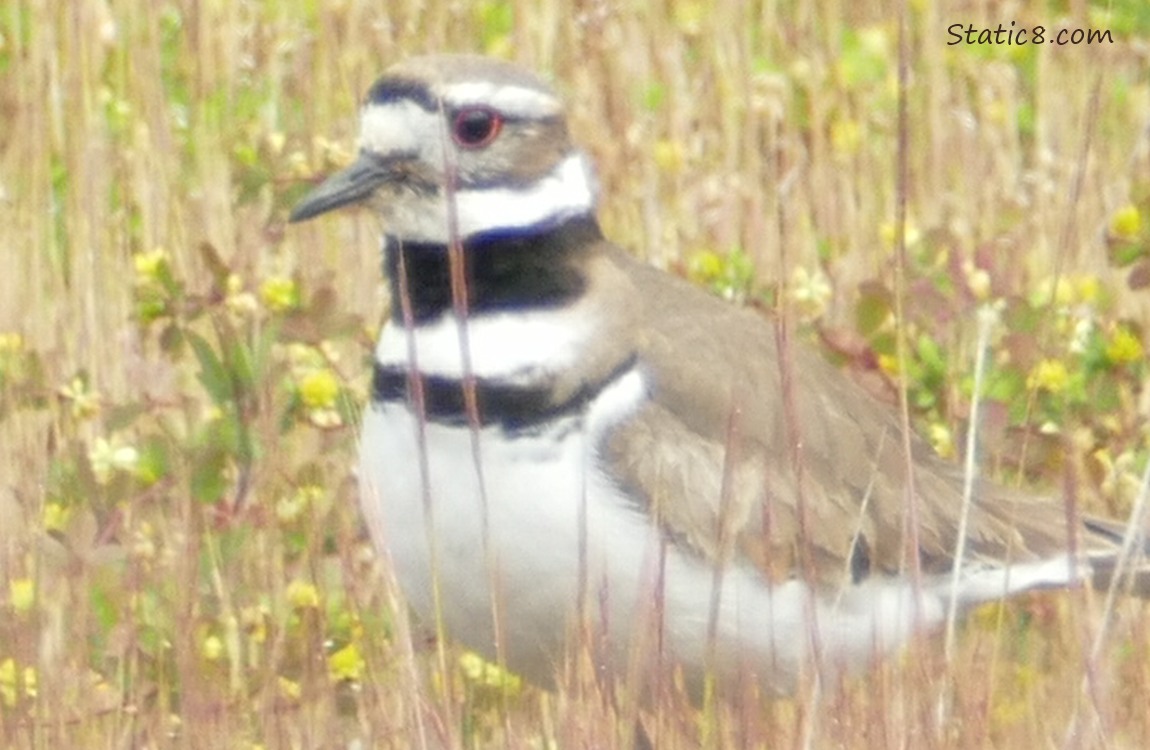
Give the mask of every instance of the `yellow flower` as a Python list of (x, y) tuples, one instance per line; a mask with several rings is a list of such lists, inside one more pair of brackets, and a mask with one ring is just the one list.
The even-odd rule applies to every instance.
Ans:
[(286, 142), (286, 135), (282, 132), (278, 131), (274, 131), (267, 134), (265, 138), (265, 142), (270, 152), (274, 155), (278, 155), (282, 152)]
[(302, 694), (302, 690), (298, 682), (282, 676), (278, 678), (277, 684), (280, 696), (285, 699), (291, 701), (298, 701)]
[(292, 176), (298, 178), (308, 178), (313, 176), (313, 171), (309, 163), (308, 158), (302, 151), (297, 150), (290, 153), (287, 157), (287, 162)]
[[(916, 245), (922, 236), (921, 231), (912, 218), (908, 217), (905, 225), (904, 236), (905, 246), (910, 247)], [(880, 236), (886, 245), (893, 247), (897, 236), (896, 227), (893, 222), (885, 222), (879, 227)]]
[(796, 267), (792, 275), (789, 297), (801, 314), (809, 318), (814, 319), (821, 317), (825, 312), (833, 291), (828, 279), (822, 270), (816, 267), (813, 271), (809, 271), (804, 267)]
[(5, 333), (0, 333), (0, 356), (20, 353), (24, 348), (24, 340), (21, 334), (16, 332), (9, 332)]
[(0, 662), (0, 701), (5, 705), (10, 707), (14, 706), (17, 698), (16, 685), (16, 662), (10, 657)]
[(64, 399), (71, 402), (71, 413), (74, 418), (80, 420), (86, 420), (95, 416), (100, 411), (100, 395), (95, 391), (90, 389), (81, 377), (75, 377), (67, 384), (59, 388), (57, 392)]
[(260, 287), (260, 299), (269, 310), (276, 313), (282, 313), (295, 309), (299, 303), (299, 295), (298, 288), (294, 280), (288, 277), (280, 276), (274, 276), (265, 280)]
[(200, 651), (203, 658), (207, 661), (212, 662), (219, 661), (224, 654), (224, 644), (221, 638), (216, 635), (210, 635), (205, 638), (201, 644)]
[(308, 344), (296, 343), (288, 344), (287, 351), (288, 358), (293, 369), (297, 370), (314, 369), (321, 367), (325, 365), (325, 360), (322, 352), (317, 348)]
[(307, 414), (308, 421), (315, 426), (324, 429), (332, 429), (340, 427), (343, 423), (340, 413), (333, 408), (310, 409)]
[(301, 399), (306, 407), (310, 409), (329, 409), (334, 407), (339, 391), (339, 383), (333, 372), (327, 369), (318, 369), (305, 374), (299, 379), (298, 388)]
[(690, 260), (689, 274), (692, 280), (697, 283), (708, 284), (721, 277), (724, 266), (723, 258), (716, 251), (706, 250), (695, 254)]
[(144, 285), (156, 282), (169, 261), (169, 257), (166, 250), (162, 248), (157, 248), (149, 252), (138, 253), (134, 255), (133, 260), (137, 284)]
[(676, 29), (686, 36), (696, 36), (702, 32), (702, 22), (711, 15), (710, 5), (703, 2), (679, 2), (674, 4), (673, 17)]
[(290, 496), (280, 499), (276, 504), (275, 511), (277, 519), (281, 524), (289, 524), (299, 519), (310, 504), (323, 497), (323, 489), (314, 485), (307, 485), (297, 488)]
[(1039, 390), (1044, 390), (1051, 393), (1058, 393), (1064, 390), (1069, 382), (1069, 374), (1064, 363), (1058, 360), (1047, 359), (1038, 363), (1028, 376), (1027, 383), (1028, 388)]
[(1130, 203), (1118, 209), (1111, 217), (1109, 228), (1112, 234), (1121, 238), (1134, 238), (1141, 232), (1142, 220), (1138, 208)]
[(682, 147), (677, 141), (670, 139), (660, 139), (655, 142), (653, 149), (653, 157), (656, 164), (663, 172), (677, 173), (683, 168), (685, 160)]
[(228, 295), (234, 295), (243, 291), (244, 287), (244, 283), (242, 277), (235, 273), (230, 273), (225, 280), (225, 290)]
[(1106, 356), (1112, 363), (1119, 365), (1138, 361), (1143, 357), (1144, 349), (1141, 340), (1135, 334), (1125, 327), (1118, 327), (1106, 348)]
[(846, 118), (848, 119), (837, 119), (831, 124), (830, 137), (832, 146), (837, 153), (847, 155), (857, 153), (862, 140), (862, 128), (857, 120)]
[(971, 261), (964, 261), (962, 264), (962, 270), (968, 286), (975, 298), (981, 301), (987, 300), (990, 295), (991, 289), (991, 278), (989, 273), (984, 269), (978, 267)]
[(1084, 274), (1076, 277), (1077, 291), (1078, 298), (1085, 303), (1092, 303), (1097, 301), (1101, 293), (1101, 286), (1098, 277), (1090, 274)]
[(1074, 354), (1082, 354), (1089, 349), (1096, 326), (1094, 318), (1087, 312), (1078, 316), (1073, 320), (1072, 329), (1068, 350)]
[(318, 608), (320, 603), (318, 590), (313, 584), (297, 579), (289, 583), (286, 590), (286, 596), (287, 600), (292, 607), (297, 610), (306, 609), (314, 609)]
[(29, 578), (18, 578), (9, 581), (9, 594), (11, 605), (16, 612), (21, 614), (26, 613), (31, 610), (35, 602), (35, 585), (33, 580)]
[(329, 655), (328, 660), (329, 673), (333, 680), (340, 681), (357, 681), (362, 678), (366, 664), (357, 646), (353, 642)]
[(953, 458), (955, 455), (955, 447), (952, 434), (950, 430), (946, 425), (939, 423), (934, 423), (929, 426), (929, 439), (937, 454), (945, 458)]
[(118, 471), (133, 472), (139, 463), (139, 452), (132, 446), (124, 444), (115, 437), (110, 440), (101, 437), (96, 439), (94, 444), (89, 451), (89, 459), (93, 473), (98, 483), (105, 484), (110, 481), (113, 474)]
[(1053, 301), (1056, 305), (1065, 306), (1073, 304), (1076, 300), (1076, 290), (1073, 280), (1065, 275), (1061, 275), (1056, 278), (1051, 276), (1041, 280), (1037, 285), (1035, 294), (1032, 298), (1037, 305), (1045, 305)]
[(314, 149), (321, 154), (325, 167), (332, 167), (343, 168), (353, 161), (355, 154), (346, 144), (328, 139), (322, 136), (314, 136), (313, 141)]
[(64, 532), (70, 519), (71, 513), (70, 509), (58, 503), (47, 503), (44, 507), (42, 518), (43, 528), (48, 531)]
[[(0, 661), (0, 704), (10, 707), (14, 706), (21, 695), (32, 697), (36, 696), (36, 688), (37, 678), (35, 668), (26, 666), (21, 673), (15, 660), (10, 657)], [(18, 684), (18, 676), (22, 678), (23, 685)]]
[(521, 682), (518, 676), (484, 659), (473, 652), (467, 652), (459, 657), (458, 663), (465, 677), (474, 684), (486, 687), (516, 690), (521, 687)]
[(254, 294), (245, 290), (243, 279), (237, 274), (232, 273), (228, 276), (225, 282), (226, 297), (225, 302), (229, 311), (238, 318), (250, 317), (258, 308), (258, 303)]

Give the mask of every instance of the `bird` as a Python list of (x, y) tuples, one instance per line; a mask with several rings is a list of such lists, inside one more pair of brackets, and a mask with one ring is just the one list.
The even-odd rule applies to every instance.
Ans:
[[(978, 604), (1038, 589), (1110, 582), (1117, 568), (1126, 528), (1116, 520), (1069, 516), (1060, 500), (979, 480), (964, 506), (964, 473), (913, 433), (905, 438), (899, 414), (761, 311), (735, 305), (634, 256), (605, 237), (597, 218), (600, 191), (589, 155), (572, 140), (561, 95), (544, 77), (513, 63), (475, 55), (438, 54), (401, 60), (372, 84), (361, 106), (358, 157), (305, 194), (288, 216), (295, 223), (344, 207), (364, 205), (381, 220), (383, 265), (392, 306), (374, 349), (370, 401), (362, 415), (358, 472), (362, 511), (374, 545), (388, 561), (414, 615), (471, 649), (540, 685), (554, 685), (581, 624), (594, 632), (596, 665), (613, 675), (636, 663), (673, 665), (693, 691), (713, 677), (725, 682), (748, 679), (770, 694), (793, 694), (804, 680), (859, 670)], [(1143, 569), (1130, 586), (1147, 588)]]

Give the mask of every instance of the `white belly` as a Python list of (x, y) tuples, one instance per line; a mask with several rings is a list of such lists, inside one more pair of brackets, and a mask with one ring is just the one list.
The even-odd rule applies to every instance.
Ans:
[(498, 603), (503, 655), (509, 665), (535, 681), (550, 682), (563, 657), (562, 646), (580, 598), (581, 580), (597, 611), (601, 586), (610, 581), (606, 594), (611, 617), (631, 620), (646, 558), (657, 537), (638, 507), (621, 499), (597, 469), (582, 422), (573, 417), (540, 432), (508, 439), (499, 428), (484, 428), (477, 437), (482, 479), (473, 454), (473, 435), (468, 428), (429, 423), (425, 427), (427, 488), (424, 492), (416, 420), (406, 406), (394, 404), (365, 410), (361, 449), (361, 499), (374, 540), (389, 559), (411, 607), (429, 624), (434, 623), (433, 585), (437, 582), (447, 634), (494, 659), (497, 639), (493, 603)]
[[(591, 626), (613, 669), (623, 672), (643, 647), (652, 659), (659, 629), (665, 658), (684, 666), (689, 682), (696, 682), (706, 669), (714, 571), (711, 563), (661, 540), (660, 532), (637, 502), (624, 497), (599, 468), (595, 453), (598, 438), (643, 381), (635, 371), (608, 387), (581, 421), (574, 417), (536, 433), (509, 438), (498, 428), (483, 428), (477, 438), (482, 484), (469, 428), (428, 423), (425, 428), (427, 489), (423, 485), (417, 421), (404, 404), (365, 409), (361, 450), (362, 505), (376, 545), (389, 560), (411, 607), (429, 625), (434, 623), (433, 581), (438, 584), (445, 634), (494, 660), (497, 656), (496, 603), (503, 659), (509, 667), (538, 683), (550, 684), (560, 667), (582, 592)], [(928, 581), (918, 593), (903, 579), (872, 578), (833, 596), (817, 596), (798, 579), (772, 586), (749, 566), (732, 565), (722, 575), (711, 666), (721, 678), (752, 671), (767, 689), (789, 693), (811, 663), (815, 648), (826, 673), (859, 666), (905, 642), (917, 625), (934, 626), (945, 618), (950, 580)], [(1010, 584), (1003, 569), (985, 570), (964, 578), (959, 594), (960, 603), (989, 599), (1023, 588), (1022, 579), (1057, 582), (1067, 571), (1065, 559), (1015, 568)]]

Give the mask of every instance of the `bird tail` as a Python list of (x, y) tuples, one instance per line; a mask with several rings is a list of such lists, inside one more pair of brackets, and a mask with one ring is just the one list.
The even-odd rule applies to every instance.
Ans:
[(1096, 539), (1110, 542), (1111, 549), (1090, 553), (1089, 560), (1095, 588), (1101, 590), (1113, 589), (1118, 593), (1150, 599), (1150, 535), (1144, 522), (1140, 523), (1134, 517), (1128, 525), (1106, 519), (1086, 518), (1083, 523), (1086, 531)]

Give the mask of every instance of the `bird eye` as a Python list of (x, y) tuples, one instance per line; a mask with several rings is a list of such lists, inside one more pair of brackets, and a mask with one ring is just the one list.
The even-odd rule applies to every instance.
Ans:
[(452, 127), (452, 137), (458, 145), (467, 148), (477, 148), (485, 146), (492, 142), (500, 132), (503, 121), (500, 115), (491, 109), (480, 107), (475, 107), (462, 110), (455, 115)]

